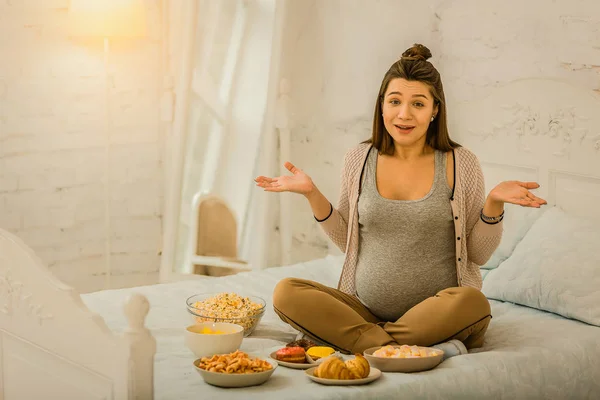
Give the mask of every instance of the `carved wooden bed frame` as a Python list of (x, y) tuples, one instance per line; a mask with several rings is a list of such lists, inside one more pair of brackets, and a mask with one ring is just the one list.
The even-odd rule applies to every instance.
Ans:
[(153, 399), (153, 361), (156, 348), (155, 340), (144, 326), (144, 320), (149, 310), (149, 304), (146, 298), (140, 295), (132, 295), (123, 307), (129, 326), (121, 337), (111, 332), (101, 317), (93, 313), (85, 306), (77, 292), (54, 277), (33, 251), (15, 236), (0, 229), (0, 400), (44, 399), (51, 393), (53, 398), (71, 399)]

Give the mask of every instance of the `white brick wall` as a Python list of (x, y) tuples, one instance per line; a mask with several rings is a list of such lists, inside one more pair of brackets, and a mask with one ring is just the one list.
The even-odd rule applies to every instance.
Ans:
[[(369, 137), (375, 97), (384, 73), (406, 48), (415, 42), (425, 43), (432, 51), (434, 63), (442, 73), (450, 114), (454, 102), (473, 99), (484, 95), (495, 86), (515, 79), (542, 76), (562, 79), (600, 93), (600, 2), (596, 0), (534, 0), (526, 2), (515, 0), (500, 1), (458, 0), (452, 1), (432, 0), (420, 2), (391, 0), (290, 0), (286, 25), (282, 76), (291, 80), (292, 88), (292, 161), (311, 175), (325, 195), (335, 204), (337, 200), (342, 159), (346, 149)], [(301, 196), (295, 196), (293, 206), (294, 262), (320, 257), (333, 250), (327, 248), (328, 242), (314, 221), (307, 203)], [(275, 249), (271, 255), (270, 265), (279, 263)], [(277, 229), (273, 227), (272, 237), (277, 238)], [(450, 132), (459, 139), (460, 133)]]
[(105, 230), (105, 148), (106, 82), (104, 72), (102, 40), (71, 40), (66, 30), (68, 0), (0, 0), (0, 226), (20, 236), (62, 280), (84, 291), (104, 289), (106, 268), (106, 239), (110, 240), (111, 253), (108, 257), (113, 287), (156, 282), (159, 263), (163, 187), (163, 140), (158, 119), (161, 78), (160, 64), (161, 37), (159, 0), (146, 0), (149, 34), (147, 38), (135, 41), (112, 41), (110, 57), (111, 73), (109, 101), (110, 109), (109, 191), (110, 233)]
[(440, 67), (450, 104), (455, 101), (464, 101), (479, 96), (484, 96), (494, 87), (517, 79), (535, 77), (558, 78), (591, 90), (600, 90), (600, 4), (597, 0), (555, 1), (535, 0), (521, 3), (516, 0), (484, 2), (472, 0), (447, 2), (445, 7), (438, 10), (438, 26), (440, 38), (439, 55), (442, 60)]

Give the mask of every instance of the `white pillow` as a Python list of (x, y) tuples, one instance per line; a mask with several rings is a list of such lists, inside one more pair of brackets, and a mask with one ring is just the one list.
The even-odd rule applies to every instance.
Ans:
[(481, 277), (482, 275), (482, 280), (485, 280), (486, 277), (490, 271), (489, 269), (480, 269)]
[[(505, 214), (503, 224), (504, 229), (501, 241), (498, 247), (492, 255), (485, 265), (481, 266), (481, 269), (486, 270), (497, 268), (502, 262), (510, 257), (516, 246), (525, 236), (533, 224), (542, 214), (546, 208), (527, 208), (510, 204), (505, 205)], [(485, 277), (485, 272), (481, 271), (483, 277)]]
[(558, 208), (554, 207), (545, 212), (534, 224), (522, 241), (518, 243), (512, 255), (497, 268), (490, 271), (484, 281), (482, 291), (488, 298), (515, 303), (547, 311), (595, 325), (600, 326), (600, 220), (578, 218), (567, 214)]

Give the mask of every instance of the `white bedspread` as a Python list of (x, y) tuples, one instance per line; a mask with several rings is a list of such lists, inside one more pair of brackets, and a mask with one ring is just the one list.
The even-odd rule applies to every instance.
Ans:
[(600, 399), (600, 328), (591, 326), (552, 314), (507, 303), (492, 302), (493, 317), (484, 348), (470, 354), (448, 359), (432, 371), (412, 374), (385, 373), (383, 377), (369, 385), (349, 387), (332, 387), (320, 385), (309, 380), (302, 371), (279, 367), (268, 382), (258, 387), (238, 389), (222, 389), (205, 384), (191, 366), (195, 356), (183, 345), (183, 330), (191, 321), (185, 309), (185, 298), (196, 293), (230, 291), (262, 296), (267, 302), (267, 312), (252, 336), (244, 339), (241, 350), (264, 357), (271, 351), (294, 339), (297, 332), (282, 322), (272, 311), (271, 297), (274, 286), (281, 278), (291, 276), (314, 280), (335, 287), (341, 268), (341, 259), (331, 257), (301, 264), (232, 276), (99, 292), (82, 296), (85, 303), (104, 318), (111, 329), (120, 333), (126, 325), (122, 309), (126, 297), (132, 292), (142, 293), (150, 300), (151, 308), (146, 322), (158, 342), (155, 360), (155, 399), (201, 400), (208, 399), (388, 399)]

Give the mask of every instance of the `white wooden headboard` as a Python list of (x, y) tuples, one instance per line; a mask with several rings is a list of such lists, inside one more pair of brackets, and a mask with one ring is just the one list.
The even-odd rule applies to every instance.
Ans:
[(31, 249), (15, 236), (0, 229), (0, 400), (48, 399), (151, 399), (153, 395), (152, 377), (155, 342), (144, 325), (144, 320), (149, 308), (148, 301), (142, 295), (133, 295), (123, 309), (130, 324), (123, 336), (117, 336), (110, 331), (102, 318), (90, 311), (83, 303), (78, 293), (55, 278)]
[(479, 157), (485, 177), (487, 191), (503, 180), (537, 181), (541, 186), (536, 193), (547, 200), (549, 205), (557, 205), (572, 215), (589, 216), (600, 216), (600, 125), (600, 98), (589, 89), (580, 88), (560, 81), (548, 79), (529, 79), (516, 81), (496, 89), (484, 100), (462, 103), (448, 113), (452, 116), (450, 129), (457, 141), (474, 152)]

